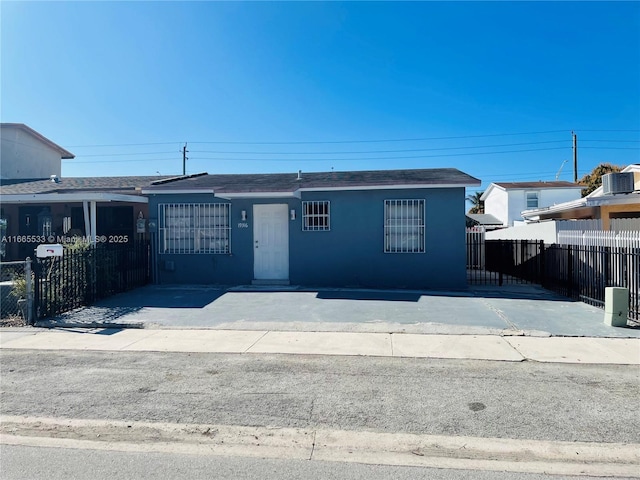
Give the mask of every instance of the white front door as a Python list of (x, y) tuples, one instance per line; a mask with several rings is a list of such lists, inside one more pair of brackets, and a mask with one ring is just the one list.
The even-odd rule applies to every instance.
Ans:
[(259, 280), (288, 280), (289, 276), (288, 208), (287, 204), (271, 204), (267, 205), (253, 205), (254, 239), (254, 279)]

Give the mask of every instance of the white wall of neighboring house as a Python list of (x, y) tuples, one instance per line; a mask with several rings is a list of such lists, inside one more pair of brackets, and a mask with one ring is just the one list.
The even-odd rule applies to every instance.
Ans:
[(547, 244), (551, 244), (556, 243), (557, 235), (557, 222), (553, 221), (548, 222), (534, 223), (486, 232), (485, 236), (485, 240), (542, 240)]
[(25, 179), (48, 178), (52, 175), (61, 176), (61, 153), (54, 148), (44, 143), (23, 129), (10, 126), (6, 127), (1, 128), (0, 163), (0, 178), (5, 179)]
[(493, 215), (502, 222), (503, 226), (509, 225), (508, 195), (507, 191), (501, 189), (495, 188), (487, 197), (484, 202), (484, 213)]
[(581, 192), (580, 188), (558, 188), (524, 189), (506, 189), (495, 187), (487, 196), (484, 202), (485, 208), (485, 213), (494, 215), (497, 218), (502, 221), (504, 226), (514, 226), (514, 222), (518, 223), (525, 221), (520, 212), (527, 209), (527, 193), (532, 192), (537, 192), (538, 196), (538, 208), (551, 206), (560, 203), (575, 200), (581, 198)]

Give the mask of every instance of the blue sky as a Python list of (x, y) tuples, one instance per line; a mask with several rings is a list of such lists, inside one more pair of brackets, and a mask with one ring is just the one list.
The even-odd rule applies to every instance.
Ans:
[(577, 132), (579, 177), (604, 161), (622, 165), (640, 162), (640, 3), (636, 2), (442, 2), (378, 3), (65, 2), (1, 2), (0, 115), (3, 122), (23, 122), (74, 153), (77, 158), (63, 161), (63, 176), (180, 174), (182, 170), (181, 145), (188, 142), (187, 172), (240, 173), (454, 167), (482, 179), (484, 188), (492, 181), (554, 180), (565, 160), (559, 179), (573, 180), (571, 130)]

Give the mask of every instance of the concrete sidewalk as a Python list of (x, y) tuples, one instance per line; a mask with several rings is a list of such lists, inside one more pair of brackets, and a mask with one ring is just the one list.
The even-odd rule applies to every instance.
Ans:
[(319, 332), (295, 332), (260, 330), (137, 329), (0, 329), (0, 349), (60, 350), (134, 351), (252, 354), (251, 353), (400, 357), (484, 360), (517, 362), (526, 360), (549, 363), (640, 365), (640, 339), (616, 338), (498, 336), (494, 335), (442, 335), (395, 333)]

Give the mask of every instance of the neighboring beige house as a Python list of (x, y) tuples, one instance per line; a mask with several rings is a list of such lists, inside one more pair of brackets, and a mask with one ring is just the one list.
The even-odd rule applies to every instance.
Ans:
[(549, 220), (579, 220), (586, 219), (601, 220), (603, 230), (610, 230), (612, 221), (616, 219), (640, 219), (640, 164), (631, 164), (623, 169), (620, 173), (616, 173), (603, 176), (603, 185), (584, 198), (561, 203), (543, 208), (530, 209), (523, 211), (522, 215), (527, 222), (541, 222)]
[(480, 199), (484, 202), (484, 213), (491, 215), (501, 221), (503, 227), (510, 227), (524, 222), (525, 218), (520, 214), (525, 210), (536, 209), (579, 199), (581, 195), (582, 186), (564, 181), (541, 181), (537, 182), (501, 182), (491, 183)]
[(18, 123), (0, 123), (0, 179), (6, 180), (21, 179), (47, 179), (54, 175), (59, 178), (61, 174), (61, 159), (74, 159), (74, 155), (24, 124)]

